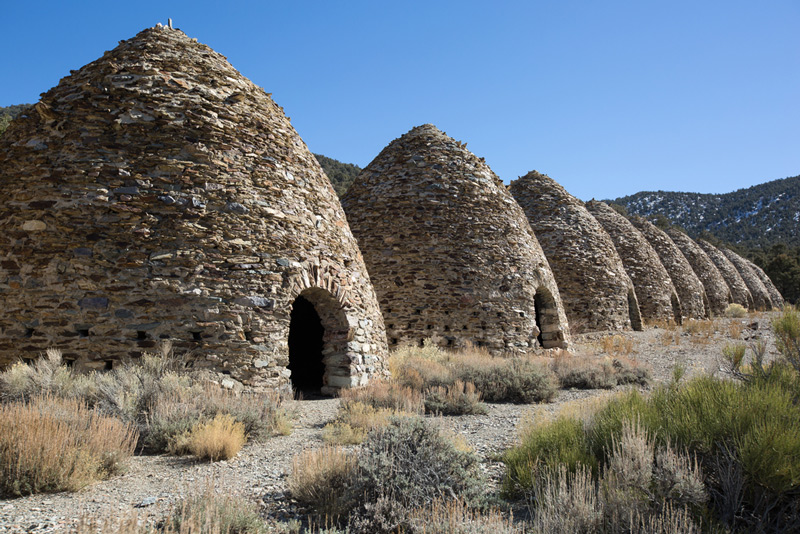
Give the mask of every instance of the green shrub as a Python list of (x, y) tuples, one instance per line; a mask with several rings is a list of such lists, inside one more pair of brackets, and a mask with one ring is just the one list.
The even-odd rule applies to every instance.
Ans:
[(736, 303), (730, 303), (726, 308), (724, 312), (725, 317), (730, 318), (744, 318), (747, 314), (747, 309), (741, 305)]
[(779, 316), (773, 320), (772, 329), (776, 337), (776, 346), (785, 360), (800, 374), (800, 313), (796, 308), (786, 305)]
[(136, 441), (136, 432), (132, 427), (114, 418), (104, 416), (76, 399), (60, 399), (52, 396), (32, 397), (28, 403), (16, 402), (0, 405), (0, 496), (5, 497), (44, 492), (76, 490), (94, 481), (104, 479), (120, 472), (126, 460), (132, 455)]
[(506, 475), (503, 482), (503, 490), (506, 495), (518, 495), (533, 488), (539, 470), (543, 468), (557, 468), (564, 465), (571, 473), (582, 467), (587, 467), (591, 470), (597, 469), (597, 461), (590, 453), (588, 441), (581, 421), (565, 417), (559, 417), (551, 421), (536, 424), (527, 430), (521, 438), (520, 443), (504, 454), (503, 461), (506, 465)]
[(5, 401), (22, 400), (35, 396), (50, 395), (61, 398), (71, 398), (82, 399), (88, 402), (92, 399), (96, 392), (95, 374), (87, 375), (78, 374), (63, 364), (62, 353), (57, 349), (49, 348), (45, 354), (29, 365), (21, 361), (16, 363), (0, 374), (0, 399)]

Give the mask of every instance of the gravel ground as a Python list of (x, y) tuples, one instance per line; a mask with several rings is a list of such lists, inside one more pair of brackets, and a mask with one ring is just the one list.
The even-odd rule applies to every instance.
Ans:
[[(169, 456), (138, 456), (133, 458), (126, 474), (91, 486), (78, 492), (37, 495), (0, 501), (0, 532), (64, 532), (81, 517), (87, 515), (116, 516), (137, 507), (141, 518), (152, 519), (163, 517), (168, 509), (186, 495), (200, 491), (211, 484), (219, 491), (246, 496), (261, 504), (264, 516), (280, 520), (301, 517), (301, 513), (286, 495), (286, 481), (293, 455), (303, 450), (322, 446), (321, 431), (323, 426), (334, 418), (339, 401), (335, 399), (288, 401), (287, 406), (293, 414), (294, 428), (291, 435), (274, 437), (262, 443), (248, 444), (234, 460), (210, 464)], [(654, 382), (670, 381), (675, 363), (682, 363), (688, 377), (704, 373), (719, 374), (721, 348), (730, 341), (731, 322), (736, 322), (741, 330), (740, 340), (751, 341), (759, 338), (767, 341), (770, 355), (776, 354), (769, 326), (769, 314), (756, 314), (740, 320), (717, 319), (717, 333), (707, 339), (658, 328), (618, 334), (633, 341), (632, 357), (652, 367)], [(542, 406), (525, 406), (506, 404), (489, 404), (487, 415), (434, 418), (443, 426), (463, 436), (481, 458), (492, 487), (497, 487), (503, 475), (503, 464), (495, 460), (496, 455), (515, 443), (519, 422), (536, 415), (538, 409), (552, 412), (565, 403), (609, 393), (596, 390), (562, 390), (553, 404)], [(602, 354), (602, 341), (609, 333), (593, 333), (575, 336), (574, 354)]]

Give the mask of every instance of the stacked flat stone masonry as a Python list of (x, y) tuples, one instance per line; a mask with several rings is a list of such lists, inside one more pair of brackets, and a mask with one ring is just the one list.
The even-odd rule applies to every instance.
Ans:
[[(533, 171), (510, 184), (509, 190), (523, 209), (554, 274), (572, 331), (631, 330), (632, 324), (640, 326), (639, 311), (633, 284), (627, 274), (608, 234), (586, 209), (582, 202), (570, 194), (559, 184), (549, 176)], [(672, 315), (668, 293), (660, 301), (658, 295), (648, 299), (648, 303), (660, 303), (666, 316)]]
[(669, 274), (681, 303), (682, 316), (686, 318), (699, 319), (709, 317), (706, 304), (707, 300), (702, 283), (693, 270), (691, 266), (679, 249), (666, 233), (642, 217), (632, 215), (630, 219), (632, 223), (642, 234), (652, 246), (657, 253), (662, 264)]
[(703, 285), (708, 302), (710, 312), (715, 315), (722, 315), (727, 307), (732, 301), (730, 289), (715, 265), (699, 245), (683, 232), (675, 228), (669, 228), (666, 233), (678, 247)]
[(484, 161), (429, 123), (415, 128), (389, 144), (360, 174), (342, 200), (351, 226), (361, 248), (385, 318), (390, 347), (405, 343), (418, 344), (427, 338), (444, 347), (461, 347), (469, 343), (486, 347), (494, 353), (527, 351), (537, 346), (566, 347), (569, 340), (567, 321), (553, 274), (521, 208)]
[(655, 321), (671, 319), (679, 323), (682, 317), (680, 300), (668, 272), (661, 263), (657, 253), (640, 232), (632, 225), (630, 221), (603, 202), (591, 200), (586, 205), (588, 210), (609, 234), (628, 274), (633, 282), (643, 319), (647, 321)]
[(770, 310), (773, 308), (769, 293), (761, 280), (751, 268), (749, 264), (740, 256), (731, 250), (723, 247), (721, 251), (734, 266), (741, 276), (750, 292), (753, 298), (755, 309), (760, 310)]
[(713, 262), (725, 280), (731, 291), (733, 302), (751, 310), (755, 309), (752, 294), (736, 268), (720, 250), (703, 239), (698, 239), (697, 242), (703, 250)]
[(0, 138), (0, 364), (21, 356), (32, 356), (54, 345), (79, 367), (112, 367), (115, 361), (135, 358), (168, 340), (189, 363), (222, 372), (252, 387), (287, 388), (290, 382), (288, 339), (292, 304), (299, 295), (313, 303), (324, 327), (325, 390), (365, 383), (369, 376), (383, 372), (387, 349), (383, 321), (365, 266), (332, 186), (282, 110), (266, 93), (240, 74), (220, 54), (175, 29), (149, 28), (62, 80)]
[(772, 305), (777, 308), (783, 308), (785, 303), (783, 298), (777, 288), (762, 268), (745, 258), (743, 259), (761, 281), (764, 285), (769, 295)]

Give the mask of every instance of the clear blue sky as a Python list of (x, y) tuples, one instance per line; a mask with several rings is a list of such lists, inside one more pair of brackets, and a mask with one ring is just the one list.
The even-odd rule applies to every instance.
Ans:
[(609, 198), (649, 189), (724, 192), (800, 173), (800, 3), (796, 0), (544, 1), (368, 1), (194, 2), (109, 1), (43, 2), (10, 0), (2, 6), (0, 105), (32, 102), (63, 77), (144, 28), (173, 18), (177, 27), (226, 56), (239, 71), (274, 95), (312, 151), (364, 167), (386, 144), (416, 125), (430, 122), (467, 145), (507, 182), (533, 169), (549, 174), (579, 198)]

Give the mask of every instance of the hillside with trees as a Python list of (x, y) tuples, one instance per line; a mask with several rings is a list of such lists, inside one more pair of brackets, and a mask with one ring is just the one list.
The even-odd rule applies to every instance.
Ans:
[(348, 163), (344, 163), (320, 154), (314, 154), (314, 155), (330, 180), (338, 196), (341, 197), (347, 190), (355, 178), (361, 172), (361, 168), (356, 165)]
[(663, 216), (686, 231), (690, 236), (695, 237), (707, 232), (726, 242), (749, 248), (764, 248), (780, 243), (795, 247), (800, 246), (800, 234), (797, 229), (800, 218), (800, 175), (764, 183), (725, 194), (706, 194), (679, 192), (651, 191), (637, 193), (610, 201), (622, 206), (630, 213), (652, 218)]

